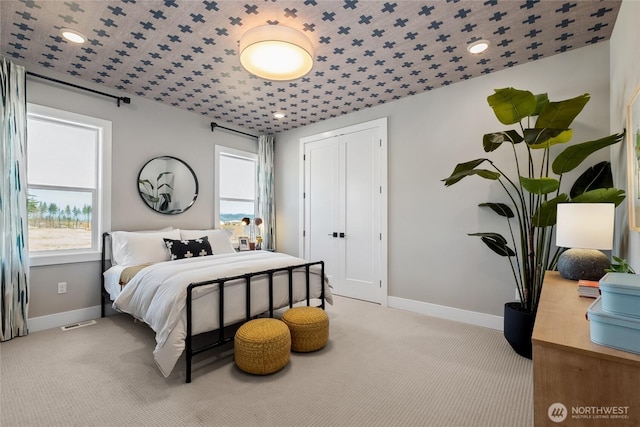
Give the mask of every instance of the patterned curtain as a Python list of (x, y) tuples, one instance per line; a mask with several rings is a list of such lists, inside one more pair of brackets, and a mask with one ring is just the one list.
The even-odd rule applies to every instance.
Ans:
[(260, 135), (258, 142), (258, 199), (258, 216), (263, 219), (262, 244), (262, 249), (275, 250), (275, 212), (274, 189), (274, 175), (273, 170), (274, 148), (274, 137), (267, 135)]
[(0, 254), (1, 264), (0, 279), (1, 341), (29, 334), (27, 325), (29, 298), (29, 262), (27, 244), (27, 233), (26, 142), (26, 99), (25, 68), (17, 65), (3, 57), (0, 64), (0, 85), (2, 100), (0, 115), (0, 140), (1, 144), (0, 157), (0, 219), (3, 231), (0, 240)]

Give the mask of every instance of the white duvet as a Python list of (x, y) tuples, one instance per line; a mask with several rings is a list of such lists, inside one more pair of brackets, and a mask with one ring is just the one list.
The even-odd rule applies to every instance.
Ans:
[[(144, 268), (132, 278), (115, 300), (112, 306), (117, 310), (128, 313), (149, 325), (156, 333), (156, 347), (154, 351), (154, 359), (165, 377), (169, 375), (185, 348), (186, 326), (186, 301), (187, 287), (191, 283), (235, 276), (282, 267), (304, 264), (305, 260), (284, 254), (265, 251), (248, 251), (231, 254), (225, 254), (162, 262)], [(204, 332), (218, 329), (218, 285), (211, 285), (195, 289), (193, 305), (193, 335)], [(245, 318), (245, 280), (228, 282), (225, 286), (225, 324), (232, 324)], [(257, 315), (269, 310), (268, 281), (266, 277), (252, 278), (251, 297), (252, 315)], [(289, 305), (288, 282), (287, 273), (276, 273), (274, 277), (274, 309)], [(293, 298), (295, 302), (306, 300), (305, 273), (303, 269), (294, 273), (294, 287)], [(320, 266), (313, 266), (311, 270), (310, 286), (311, 298), (320, 298)], [(332, 296), (325, 276), (325, 300), (332, 304)]]

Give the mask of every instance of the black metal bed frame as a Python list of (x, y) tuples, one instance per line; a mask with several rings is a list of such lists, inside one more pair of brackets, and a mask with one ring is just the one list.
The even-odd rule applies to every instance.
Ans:
[[(325, 310), (325, 270), (324, 261), (306, 263), (255, 272), (234, 276), (203, 281), (189, 284), (187, 288), (186, 305), (186, 337), (185, 341), (186, 363), (186, 383), (191, 383), (193, 357), (206, 351), (214, 349), (233, 340), (233, 331), (241, 324), (260, 315), (252, 315), (251, 306), (251, 286), (252, 278), (265, 275), (268, 279), (269, 303), (269, 317), (273, 318), (275, 309), (273, 300), (274, 274), (287, 272), (288, 278), (288, 292), (289, 308), (293, 307), (293, 273), (304, 268), (305, 278), (306, 302), (307, 306), (311, 305), (310, 276), (310, 268), (315, 265), (320, 265), (320, 282), (321, 286), (319, 307)], [(218, 323), (219, 327), (216, 338), (209, 342), (202, 345), (195, 344), (196, 338), (204, 336), (212, 331), (192, 336), (193, 326), (193, 293), (195, 289), (205, 286), (209, 286), (217, 284), (219, 293), (218, 304)], [(245, 320), (225, 326), (224, 311), (225, 300), (224, 295), (225, 286), (228, 282), (244, 280), (245, 292)], [(101, 273), (101, 316), (105, 318), (105, 302), (111, 298), (104, 286), (104, 275)], [(101, 259), (103, 272), (107, 270), (106, 247), (106, 241), (110, 233), (105, 231), (102, 236), (102, 250)]]
[[(304, 268), (305, 274), (306, 296), (306, 305), (310, 306), (310, 267), (314, 265), (320, 265), (321, 271), (320, 277), (321, 281), (320, 308), (324, 309), (325, 305), (324, 278), (325, 280), (324, 261), (317, 262), (307, 263), (291, 266), (272, 269), (223, 278), (193, 283), (187, 286), (186, 313), (187, 324), (186, 331), (186, 342), (185, 346), (186, 356), (186, 382), (191, 383), (192, 361), (194, 355), (213, 349), (233, 340), (233, 334), (227, 335), (228, 329), (233, 330), (237, 324), (225, 325), (224, 312), (225, 301), (224, 297), (225, 283), (233, 281), (244, 280), (245, 292), (245, 319), (243, 323), (257, 316), (251, 314), (251, 279), (260, 276), (268, 276), (269, 302), (269, 317), (274, 318), (273, 281), (275, 273), (288, 272), (289, 308), (293, 307), (293, 275), (294, 271)], [(217, 283), (219, 292), (218, 323), (219, 327), (217, 340), (201, 346), (195, 346), (192, 334), (192, 313), (193, 295), (194, 289), (204, 286), (213, 285)]]

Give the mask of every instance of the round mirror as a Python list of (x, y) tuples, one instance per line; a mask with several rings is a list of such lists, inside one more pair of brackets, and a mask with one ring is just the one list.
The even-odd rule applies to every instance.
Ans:
[(163, 214), (172, 215), (182, 213), (192, 206), (198, 195), (198, 182), (194, 172), (186, 163), (174, 157), (164, 156), (152, 159), (145, 164), (138, 175), (138, 187), (140, 195), (145, 204), (155, 211)]

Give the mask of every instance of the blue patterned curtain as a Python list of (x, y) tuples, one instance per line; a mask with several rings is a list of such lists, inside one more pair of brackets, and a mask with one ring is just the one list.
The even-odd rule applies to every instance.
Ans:
[(17, 66), (3, 57), (0, 64), (0, 87), (2, 99), (0, 114), (1, 143), (0, 158), (0, 219), (3, 231), (0, 240), (0, 254), (1, 264), (0, 279), (1, 341), (29, 334), (27, 325), (29, 298), (29, 262), (27, 244), (27, 227), (26, 148), (26, 98), (25, 69), (21, 66)]
[(263, 225), (262, 238), (263, 236), (262, 249), (275, 250), (275, 212), (274, 189), (274, 175), (273, 170), (274, 148), (274, 137), (267, 135), (260, 135), (258, 142), (258, 209), (258, 216), (263, 219)]

